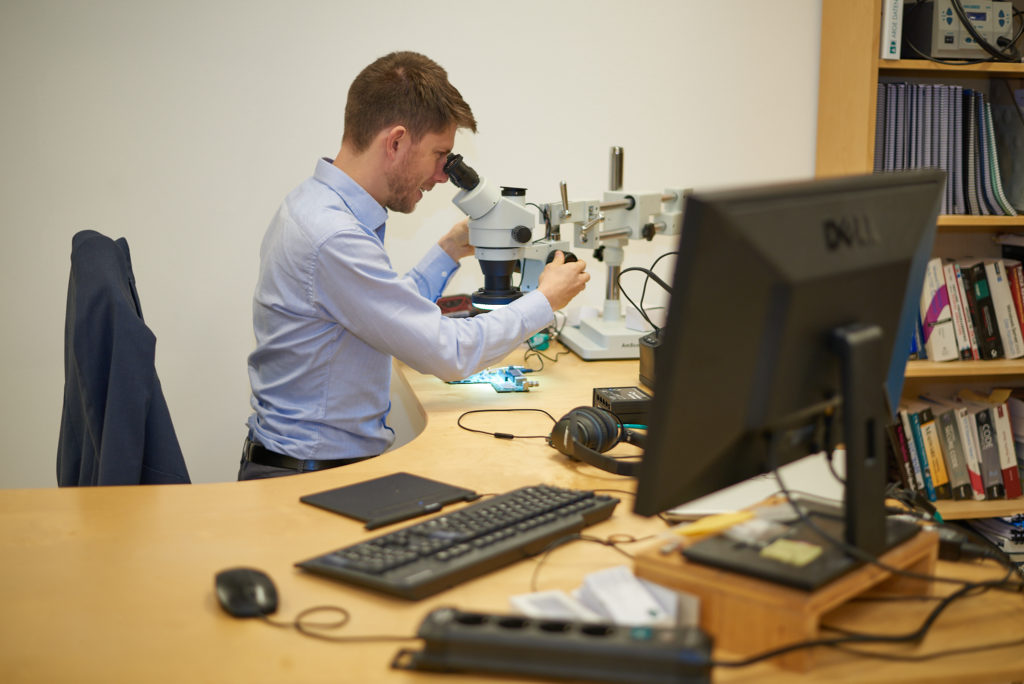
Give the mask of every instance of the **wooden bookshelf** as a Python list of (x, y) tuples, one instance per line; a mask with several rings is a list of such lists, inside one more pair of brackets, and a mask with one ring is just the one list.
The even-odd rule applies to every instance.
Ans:
[(1024, 508), (1024, 499), (1010, 499), (977, 501), (959, 500), (941, 500), (934, 503), (943, 520), (958, 520), (994, 517), (1003, 517), (1021, 513)]
[[(879, 47), (882, 0), (823, 0), (816, 155), (816, 175), (821, 177), (872, 172), (874, 163), (877, 87), (881, 79), (918, 78), (930, 82), (971, 80), (982, 84), (997, 79), (1011, 79), (1015, 85), (1024, 80), (1024, 64), (998, 63), (952, 66), (921, 60), (883, 60), (879, 58)], [(910, 396), (931, 390), (952, 393), (961, 388), (1024, 387), (1024, 360), (946, 362), (910, 361), (907, 367), (904, 394)], [(999, 247), (991, 238), (1000, 232), (1024, 232), (1024, 216), (1011, 217), (943, 215), (937, 221), (936, 256), (962, 256), (968, 252), (957, 252), (963, 245), (970, 245), (975, 257), (999, 257)], [(942, 501), (937, 505), (944, 518), (955, 519), (1000, 516), (1024, 512), (1024, 499), (988, 501)], [(1024, 0), (1016, 0), (1015, 6), (1021, 8)]]
[(1005, 359), (984, 361), (954, 361), (946, 362), (924, 361), (909, 361), (906, 370), (906, 377), (910, 379), (927, 378), (946, 378), (967, 379), (990, 378), (992, 382), (998, 383), (1004, 380), (1012, 381), (1013, 386), (1017, 386), (1024, 375), (1024, 360), (1020, 359), (1006, 360)]
[(931, 62), (926, 60), (887, 60), (877, 59), (877, 68), (883, 75), (907, 75), (940, 76), (945, 77), (950, 74), (991, 77), (1017, 77), (1024, 78), (1024, 64), (1016, 63), (988, 63), (961, 65), (953, 66)]
[(962, 215), (943, 215), (938, 218), (937, 225), (939, 233), (955, 233), (959, 232), (980, 233), (991, 233), (996, 234), (1001, 233), (1024, 232), (1024, 216), (984, 216)]

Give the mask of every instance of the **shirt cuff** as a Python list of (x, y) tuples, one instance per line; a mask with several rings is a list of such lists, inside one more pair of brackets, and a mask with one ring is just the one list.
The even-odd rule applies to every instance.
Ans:
[(431, 301), (435, 301), (443, 294), (444, 290), (459, 267), (459, 263), (454, 260), (435, 242), (414, 270), (421, 275), (428, 291), (424, 293)]
[(509, 306), (519, 311), (531, 335), (552, 323), (554, 319), (554, 313), (546, 296), (538, 290), (533, 290), (512, 302)]

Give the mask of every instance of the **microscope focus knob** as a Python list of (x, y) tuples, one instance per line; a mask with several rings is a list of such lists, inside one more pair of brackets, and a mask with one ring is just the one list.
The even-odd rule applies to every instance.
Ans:
[(532, 232), (530, 228), (521, 225), (512, 229), (511, 233), (513, 240), (521, 244), (524, 244), (530, 241), (532, 237)]
[[(564, 263), (570, 263), (578, 261), (578, 259), (575, 254), (569, 251), (563, 251)], [(557, 250), (549, 252), (546, 258), (545, 263), (550, 265), (554, 259)]]

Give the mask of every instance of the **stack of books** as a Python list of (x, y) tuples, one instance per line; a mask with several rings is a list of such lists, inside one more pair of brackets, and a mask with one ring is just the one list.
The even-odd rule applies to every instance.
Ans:
[(1016, 514), (1011, 516), (988, 518), (967, 521), (969, 525), (976, 531), (1005, 553), (1013, 563), (1020, 567), (1024, 567), (1024, 514)]
[(920, 303), (920, 317), (909, 358), (936, 361), (1014, 359), (1024, 357), (1024, 268), (1019, 260), (1011, 259), (943, 259), (936, 257), (928, 262)]
[(954, 397), (927, 396), (901, 402), (898, 413), (899, 420), (889, 427), (889, 438), (895, 469), (904, 488), (921, 493), (931, 501), (943, 499), (970, 500), (1013, 499), (1022, 497), (1021, 468), (1024, 464), (1024, 397), (1009, 390), (995, 390), (985, 396), (968, 390), (963, 390)]
[(1010, 155), (1009, 149), (1001, 146), (1006, 137), (994, 128), (991, 104), (984, 93), (957, 85), (902, 83), (879, 83), (877, 94), (874, 170), (878, 172), (930, 167), (941, 168), (947, 172), (947, 186), (943, 199), (942, 214), (1017, 216), (1017, 210), (1005, 191), (1000, 165), (1000, 151)]

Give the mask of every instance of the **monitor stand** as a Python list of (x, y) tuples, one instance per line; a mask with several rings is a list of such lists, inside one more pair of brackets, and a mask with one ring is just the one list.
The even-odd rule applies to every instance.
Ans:
[[(676, 550), (669, 550), (663, 540), (637, 554), (633, 565), (636, 576), (700, 598), (700, 627), (714, 638), (716, 647), (740, 656), (749, 656), (820, 637), (823, 616), (854, 598), (876, 589), (886, 595), (925, 596), (932, 591), (933, 583), (920, 577), (933, 576), (938, 554), (938, 535), (932, 532), (920, 532), (881, 555), (880, 560), (887, 568), (908, 571), (919, 577), (903, 576), (873, 564), (865, 564), (850, 570), (813, 591), (807, 591), (749, 575), (736, 573), (701, 563), (691, 562)], [(813, 666), (817, 649), (801, 649), (788, 652), (770, 660), (786, 670), (804, 671)]]

